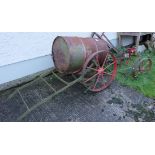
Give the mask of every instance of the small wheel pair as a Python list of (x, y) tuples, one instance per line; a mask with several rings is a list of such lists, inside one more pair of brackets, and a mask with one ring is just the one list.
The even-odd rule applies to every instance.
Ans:
[(113, 55), (113, 54), (108, 51), (99, 51), (94, 53), (90, 56), (89, 56), (84, 65), (82, 73), (83, 73), (83, 83), (86, 87), (87, 86), (90, 91), (97, 92), (101, 91), (109, 86), (115, 78), (116, 77), (117, 69), (117, 63), (116, 59)]
[(132, 77), (135, 77), (133, 78), (139, 77), (137, 76), (141, 73), (146, 73), (150, 71), (152, 67), (152, 60), (149, 58), (141, 58), (137, 60), (133, 66)]
[(146, 72), (150, 71), (152, 67), (152, 60), (149, 58), (144, 58), (140, 61), (139, 66), (139, 72), (143, 73)]

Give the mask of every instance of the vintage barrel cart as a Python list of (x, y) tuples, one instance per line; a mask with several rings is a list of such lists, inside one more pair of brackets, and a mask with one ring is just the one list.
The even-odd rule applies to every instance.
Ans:
[[(86, 90), (89, 90), (93, 92), (98, 92), (103, 90), (109, 86), (115, 78), (117, 71), (117, 62), (115, 57), (110, 51), (109, 45), (105, 40), (98, 38), (91, 38), (69, 37), (65, 37), (59, 36), (53, 41), (52, 51), (52, 55), (53, 61), (55, 65), (55, 69), (48, 73), (40, 75), (38, 78), (18, 88), (10, 95), (8, 99), (11, 99), (17, 92), (21, 98), (28, 110), (20, 116), (17, 120), (22, 120), (25, 116), (38, 107), (51, 99), (55, 96), (62, 92), (73, 85), (78, 82), (82, 83), (86, 88)], [(40, 78), (53, 92), (52, 94), (31, 107), (28, 106), (22, 95), (21, 90), (26, 87), (30, 85)], [(52, 83), (44, 78), (48, 76), (50, 75), (52, 79), (55, 78), (59, 80), (59, 81), (65, 85), (59, 89), (55, 89)], [(71, 81), (66, 80), (66, 75), (68, 80), (71, 75), (75, 79)]]

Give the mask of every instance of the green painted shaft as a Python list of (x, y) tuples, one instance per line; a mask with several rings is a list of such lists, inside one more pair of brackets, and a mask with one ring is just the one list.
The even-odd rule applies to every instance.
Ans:
[(68, 88), (72, 86), (78, 82), (80, 82), (82, 79), (82, 77), (80, 77), (78, 78), (64, 87), (59, 90), (48, 97), (44, 99), (40, 102), (36, 104), (30, 108), (24, 113), (19, 117), (18, 117), (17, 121), (20, 121), (24, 118), (30, 113), (38, 107), (48, 102), (49, 101), (55, 96), (59, 94)]

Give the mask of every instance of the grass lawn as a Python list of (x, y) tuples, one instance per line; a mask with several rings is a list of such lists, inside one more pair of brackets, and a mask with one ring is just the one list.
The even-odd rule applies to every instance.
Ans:
[(136, 58), (137, 60), (137, 57), (136, 56), (132, 56), (132, 59), (130, 60), (128, 66), (124, 61), (123, 64), (120, 66), (118, 66), (118, 71), (116, 79), (122, 84), (126, 86), (128, 86), (137, 90), (142, 93), (146, 96), (155, 99), (155, 55), (154, 53), (148, 54), (148, 52), (147, 51), (144, 55), (143, 53), (143, 57), (148, 56), (152, 59), (152, 67), (151, 71), (150, 71), (146, 73), (139, 74), (138, 77), (134, 78), (130, 75), (130, 77), (128, 74), (124, 75), (121, 73), (123, 72), (127, 73), (129, 71), (127, 71), (130, 66), (132, 66), (133, 63)]

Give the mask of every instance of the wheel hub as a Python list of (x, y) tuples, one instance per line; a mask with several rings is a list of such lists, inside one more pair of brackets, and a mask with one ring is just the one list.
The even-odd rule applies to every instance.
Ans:
[(104, 72), (104, 68), (101, 67), (97, 70), (98, 74), (103, 74)]

